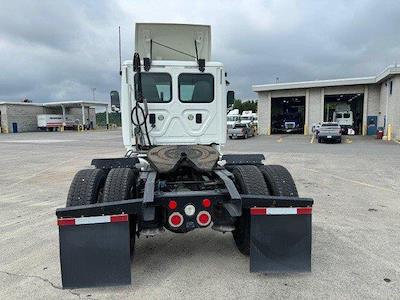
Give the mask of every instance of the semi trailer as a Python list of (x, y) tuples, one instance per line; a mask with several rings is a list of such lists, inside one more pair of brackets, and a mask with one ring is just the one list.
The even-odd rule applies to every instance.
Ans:
[(92, 168), (78, 171), (72, 181), (65, 206), (56, 210), (58, 227), (62, 284), (64, 288), (73, 288), (131, 284), (131, 265), (136, 238), (154, 237), (166, 230), (179, 234), (211, 228), (222, 233), (230, 232), (237, 250), (250, 257), (250, 272), (274, 273), (279, 272), (307, 272), (311, 270), (312, 199), (299, 197), (292, 175), (282, 166), (264, 164), (265, 158), (263, 154), (222, 154), (221, 146), (226, 142), (226, 109), (234, 100), (233, 91), (226, 92), (226, 74), (223, 64), (211, 61), (211, 26), (195, 25), (136, 23), (135, 38), (135, 50), (133, 59), (123, 63), (121, 71), (121, 96), (113, 95), (113, 106), (119, 108), (121, 113), (123, 142), (128, 152), (116, 158), (92, 159)]

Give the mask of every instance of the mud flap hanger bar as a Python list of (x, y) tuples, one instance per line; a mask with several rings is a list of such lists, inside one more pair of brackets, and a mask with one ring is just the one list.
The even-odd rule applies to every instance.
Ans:
[[(142, 214), (144, 203), (143, 198), (138, 198), (134, 199), (105, 203), (99, 203), (95, 204), (71, 207), (60, 208), (55, 211), (58, 218), (71, 217), (92, 216), (124, 214)], [(280, 196), (252, 195), (240, 194), (243, 208), (260, 207), (303, 207), (312, 206), (313, 200), (309, 198), (303, 198)], [(170, 193), (158, 194), (154, 196), (154, 201), (147, 204), (153, 206), (162, 205), (165, 201), (165, 199), (186, 199), (190, 197), (217, 198), (227, 203), (231, 200), (228, 191), (214, 192), (207, 192)]]

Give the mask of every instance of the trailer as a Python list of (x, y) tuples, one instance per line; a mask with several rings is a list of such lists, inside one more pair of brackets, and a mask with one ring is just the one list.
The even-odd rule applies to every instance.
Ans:
[(63, 115), (51, 114), (40, 114), (38, 115), (37, 116), (37, 125), (39, 130), (53, 131), (54, 130), (63, 126), (67, 129), (73, 129), (75, 125), (75, 122), (71, 120), (71, 117), (67, 116), (63, 119)]
[(211, 36), (210, 25), (148, 24), (136, 24), (135, 47), (136, 51), (132, 60), (123, 62), (121, 76), (121, 96), (113, 95), (113, 105), (121, 110), (124, 144), (127, 150), (126, 154), (120, 158), (92, 159), (92, 167), (77, 172), (71, 184), (67, 199), (66, 207), (57, 209), (62, 282), (63, 288), (73, 288), (131, 284), (131, 265), (136, 238), (157, 236), (167, 230), (179, 234), (210, 228), (223, 233), (230, 232), (239, 252), (250, 256), (250, 272), (272, 273), (279, 272), (307, 272), (311, 270), (312, 199), (299, 197), (293, 178), (284, 166), (264, 164), (265, 158), (263, 154), (222, 154), (220, 146), (226, 142), (226, 110), (233, 100), (233, 92), (225, 92), (226, 84), (224, 67), (221, 63), (211, 61)]

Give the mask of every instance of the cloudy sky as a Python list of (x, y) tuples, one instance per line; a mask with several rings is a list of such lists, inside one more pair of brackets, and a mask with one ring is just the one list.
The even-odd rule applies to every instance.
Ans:
[(96, 88), (96, 100), (109, 100), (109, 90), (119, 89), (118, 60), (118, 26), (121, 26), (123, 60), (132, 58), (135, 22), (166, 22), (208, 24), (212, 25), (213, 60), (224, 62), (231, 84), (238, 97), (244, 99), (254, 99), (255, 95), (251, 90), (251, 84), (274, 83), (277, 76), (281, 82), (375, 75), (390, 64), (400, 63), (400, 0), (334, 0), (274, 0), (258, 1), (254, 0), (238, 1), (226, 0), (198, 1), (106, 0), (102, 1), (20, 0), (0, 0), (0, 100), (11, 100), (18, 101), (26, 97), (36, 102), (58, 100), (92, 99), (92, 88)]

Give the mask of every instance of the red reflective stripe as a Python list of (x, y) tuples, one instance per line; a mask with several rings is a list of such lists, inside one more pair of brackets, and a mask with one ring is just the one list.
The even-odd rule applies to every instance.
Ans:
[(127, 214), (124, 214), (120, 215), (114, 215), (110, 217), (110, 222), (124, 222), (128, 221), (128, 216)]
[(58, 219), (57, 222), (58, 226), (62, 226), (75, 225), (75, 218), (60, 218), (62, 219)]
[(253, 207), (255, 208), (251, 208), (250, 213), (252, 215), (266, 215), (267, 211), (267, 208), (265, 208)]
[(312, 207), (300, 207), (302, 208), (297, 208), (297, 214), (300, 215), (305, 215), (312, 214)]

